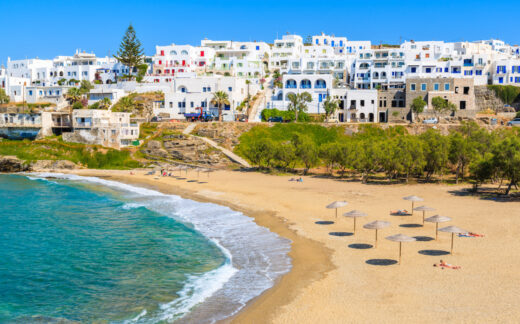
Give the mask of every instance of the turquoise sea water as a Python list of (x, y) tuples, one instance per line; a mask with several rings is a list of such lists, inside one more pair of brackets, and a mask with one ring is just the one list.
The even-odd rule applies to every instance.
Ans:
[(14, 175), (0, 175), (0, 323), (16, 322), (25, 323), (37, 320), (42, 323), (61, 319), (84, 322), (120, 322), (131, 319), (140, 322), (157, 322), (167, 303), (190, 296), (182, 296), (181, 292), (190, 278), (220, 268), (226, 261), (226, 257), (216, 245), (198, 232), (173, 218), (132, 203), (136, 198), (119, 191), (98, 185), (64, 180), (31, 180), (26, 177)]

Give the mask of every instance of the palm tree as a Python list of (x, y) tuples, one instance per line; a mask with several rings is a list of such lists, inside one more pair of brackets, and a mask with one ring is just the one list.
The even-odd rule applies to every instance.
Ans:
[(298, 120), (298, 113), (301, 112), (305, 112), (307, 109), (307, 104), (308, 102), (312, 102), (312, 98), (311, 94), (307, 92), (305, 92), (298, 94), (294, 94), (292, 93), (288, 94), (288, 98), (290, 102), (288, 109), (295, 112), (295, 122), (299, 121)]
[(218, 106), (218, 115), (219, 121), (222, 121), (222, 105), (228, 105), (230, 104), (227, 93), (223, 91), (218, 91), (213, 94), (213, 99), (212, 97), (211, 103)]
[(324, 109), (326, 114), (326, 121), (328, 122), (330, 116), (334, 114), (339, 107), (338, 102), (337, 100), (331, 98), (331, 96), (327, 96), (323, 104)]
[(81, 95), (82, 95), (79, 89), (77, 88), (70, 88), (67, 93), (66, 96), (67, 100), (71, 103), (69, 104), (73, 104), (81, 99)]
[(111, 101), (108, 97), (104, 97), (100, 102), (100, 105), (103, 109), (107, 109), (111, 106), (112, 102)]
[(127, 96), (122, 98), (118, 101), (118, 111), (123, 112), (133, 112), (134, 109), (136, 105), (134, 101), (131, 97)]

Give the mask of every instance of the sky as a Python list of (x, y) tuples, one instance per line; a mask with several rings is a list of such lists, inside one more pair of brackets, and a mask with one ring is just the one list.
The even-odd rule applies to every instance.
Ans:
[(178, 1), (152, 0), (145, 1), (123, 0), (56, 1), (0, 0), (0, 63), (5, 65), (8, 56), (12, 59), (35, 58), (52, 58), (59, 55), (73, 55), (77, 48), (101, 56), (115, 54), (124, 33), (130, 22), (134, 27), (147, 55), (154, 55), (155, 45), (182, 44), (200, 45), (200, 39), (271, 42), (286, 33), (295, 33), (304, 37), (322, 32), (346, 37), (351, 40), (370, 40), (375, 44), (384, 43), (397, 44), (401, 40), (422, 40), (469, 41), (494, 38), (513, 44), (520, 44), (518, 14), (520, 10), (520, 1), (499, 0), (489, 1), (447, 0), (353, 1), (347, 0), (337, 1), (279, 0), (233, 1), (229, 0), (197, 1), (190, 0)]

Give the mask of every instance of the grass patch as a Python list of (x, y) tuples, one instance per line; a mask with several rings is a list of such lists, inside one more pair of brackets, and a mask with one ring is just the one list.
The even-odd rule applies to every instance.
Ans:
[(118, 150), (97, 146), (74, 143), (68, 143), (64, 142), (59, 138), (54, 137), (41, 140), (32, 141), (26, 140), (22, 141), (6, 140), (0, 141), (0, 155), (10, 155), (29, 162), (40, 160), (67, 160), (94, 169), (130, 169), (140, 167), (140, 163), (132, 158), (129, 150)]

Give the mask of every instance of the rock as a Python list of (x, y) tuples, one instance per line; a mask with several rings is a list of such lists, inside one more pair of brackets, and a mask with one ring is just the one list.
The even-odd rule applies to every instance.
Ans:
[(31, 166), (32, 171), (53, 170), (59, 169), (64, 170), (71, 170), (80, 168), (74, 163), (70, 161), (66, 160), (40, 160), (32, 163)]
[(0, 172), (22, 172), (29, 171), (31, 170), (30, 165), (14, 156), (0, 156)]

